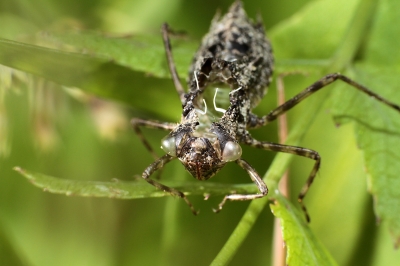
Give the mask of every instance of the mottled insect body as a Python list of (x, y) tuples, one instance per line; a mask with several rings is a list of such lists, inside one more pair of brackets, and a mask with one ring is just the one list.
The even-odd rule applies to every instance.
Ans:
[[(302, 202), (318, 171), (321, 161), (318, 152), (305, 148), (256, 140), (252, 138), (248, 130), (264, 126), (292, 108), (312, 94), (339, 79), (368, 95), (400, 112), (400, 106), (392, 103), (358, 83), (338, 73), (327, 75), (263, 117), (259, 117), (251, 112), (265, 94), (272, 77), (273, 65), (273, 57), (270, 43), (265, 37), (263, 25), (259, 19), (257, 23), (251, 22), (243, 9), (240, 1), (236, 1), (222, 18), (217, 15), (213, 20), (209, 31), (203, 39), (190, 67), (188, 81), (189, 91), (185, 92), (178, 76), (174, 63), (168, 33), (168, 27), (165, 23), (162, 30), (167, 59), (172, 78), (181, 101), (183, 110), (180, 124), (145, 120), (135, 118), (131, 120), (135, 131), (156, 160), (144, 170), (142, 176), (146, 181), (159, 189), (184, 199), (194, 214), (198, 214), (183, 192), (164, 185), (150, 178), (153, 173), (177, 157), (189, 172), (198, 180), (206, 180), (213, 176), (228, 162), (233, 161), (246, 171), (258, 188), (259, 194), (232, 194), (226, 195), (216, 211), (220, 211), (227, 200), (249, 200), (264, 197), (268, 192), (267, 187), (254, 168), (241, 158), (242, 149), (239, 143), (266, 150), (289, 153), (315, 160), (314, 166), (298, 198), (308, 220), (308, 216), (305, 207)], [(162, 149), (167, 153), (159, 159), (139, 129), (142, 126), (171, 131), (162, 141)], [(213, 100), (214, 112), (207, 112), (205, 97), (208, 91), (214, 90), (219, 85), (230, 91), (226, 96), (226, 109), (217, 107), (216, 93)]]
[[(181, 99), (183, 109), (181, 121), (178, 125), (174, 124), (147, 121), (139, 119), (131, 120), (134, 128), (148, 149), (154, 154), (150, 146), (141, 134), (139, 126), (144, 126), (163, 129), (172, 131), (162, 141), (162, 148), (167, 154), (157, 160), (145, 170), (142, 176), (151, 184), (174, 195), (184, 198), (195, 214), (196, 212), (183, 193), (175, 189), (167, 187), (156, 181), (149, 178), (152, 173), (173, 159), (178, 158), (189, 172), (198, 180), (207, 180), (218, 172), (227, 162), (234, 161), (248, 172), (253, 181), (257, 184), (260, 193), (246, 195), (234, 194), (226, 196), (218, 209), (221, 209), (226, 200), (247, 200), (265, 196), (268, 192), (267, 187), (253, 168), (245, 161), (241, 157), (242, 150), (239, 143), (249, 135), (246, 128), (249, 121), (251, 108), (255, 107), (265, 94), (272, 75), (273, 61), (271, 47), (265, 36), (261, 21), (255, 24), (249, 20), (239, 0), (231, 6), (228, 13), (220, 19), (218, 15), (213, 20), (209, 33), (204, 37), (201, 45), (194, 57), (190, 70), (188, 79), (189, 91), (185, 93), (177, 75), (172, 56), (168, 35), (167, 24), (163, 28), (163, 36), (170, 70), (178, 93)], [(203, 110), (205, 107), (204, 92), (215, 88), (220, 85), (230, 88), (228, 109), (216, 108), (215, 94), (213, 103), (216, 111), (224, 114), (219, 118)]]
[[(228, 143), (227, 153), (236, 148), (231, 142), (237, 143), (246, 132), (246, 126), (251, 108), (255, 106), (264, 95), (272, 75), (273, 59), (270, 45), (265, 36), (262, 23), (253, 24), (248, 18), (239, 1), (235, 3), (221, 20), (218, 15), (214, 18), (208, 34), (204, 37), (201, 45), (194, 57), (189, 73), (189, 91), (185, 96), (181, 124), (169, 135), (176, 139), (181, 139), (181, 134), (190, 139), (181, 148), (179, 140), (176, 146), (177, 156), (191, 174), (199, 180), (205, 180), (214, 175), (226, 162), (238, 159), (237, 155), (232, 158), (224, 155), (226, 143)], [(232, 91), (229, 95), (230, 104), (228, 108), (217, 122), (212, 122), (213, 118), (198, 111), (202, 109), (203, 97), (205, 90), (213, 90), (221, 84), (229, 86)], [(240, 146), (235, 149), (241, 150)]]
[(204, 37), (200, 47), (194, 56), (192, 64), (189, 71), (189, 80), (190, 92), (197, 93), (196, 81), (194, 75), (195, 71), (197, 74), (200, 91), (210, 84), (223, 83), (229, 84), (232, 89), (243, 88), (246, 92), (246, 96), (251, 100), (251, 104), (250, 108), (252, 108), (262, 99), (265, 94), (272, 77), (273, 63), (273, 58), (271, 46), (265, 35), (265, 31), (261, 19), (256, 23), (250, 21), (242, 7), (240, 2), (235, 2), (232, 6), (227, 14), (220, 19), (219, 13), (214, 17), (209, 32)]

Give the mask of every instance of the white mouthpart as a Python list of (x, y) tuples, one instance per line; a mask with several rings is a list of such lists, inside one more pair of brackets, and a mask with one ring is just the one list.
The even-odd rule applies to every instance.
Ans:
[(218, 108), (216, 105), (216, 101), (215, 103), (217, 92), (218, 94), (218, 88), (216, 88), (215, 94), (213, 99), (214, 109), (218, 112), (225, 113), (226, 111), (226, 110), (222, 108)]

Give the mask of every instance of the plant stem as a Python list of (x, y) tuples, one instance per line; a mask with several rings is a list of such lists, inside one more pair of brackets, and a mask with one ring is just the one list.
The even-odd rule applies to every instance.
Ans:
[[(286, 251), (281, 230), (281, 224), (279, 219), (275, 217), (274, 220), (274, 227), (272, 259), (272, 266), (285, 266)], [(288, 135), (287, 115), (283, 113), (278, 119), (278, 127), (279, 143), (285, 143)], [(284, 84), (283, 79), (286, 75), (292, 73), (283, 73), (278, 76), (277, 81), (277, 98), (278, 106), (283, 104), (286, 101), (285, 98)], [(279, 189), (284, 196), (287, 197), (289, 196), (289, 170), (287, 170), (282, 177), (279, 183)]]

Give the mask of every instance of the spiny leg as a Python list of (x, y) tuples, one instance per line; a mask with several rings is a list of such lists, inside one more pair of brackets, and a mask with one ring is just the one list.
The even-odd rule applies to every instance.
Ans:
[(268, 194), (268, 189), (266, 185), (252, 166), (244, 160), (243, 159), (239, 159), (235, 161), (238, 165), (248, 172), (248, 173), (252, 180), (257, 186), (260, 192), (260, 194), (234, 194), (226, 195), (222, 201), (218, 206), (218, 208), (213, 210), (214, 212), (218, 212), (222, 210), (223, 207), (227, 200), (250, 200), (258, 198), (262, 198)]
[(168, 65), (175, 87), (178, 94), (180, 98), (181, 103), (183, 104), (185, 103), (185, 99), (184, 95), (185, 95), (184, 89), (181, 83), (177, 72), (172, 54), (172, 49), (170, 43), (168, 32), (168, 24), (164, 23), (162, 26), (162, 33), (164, 45), (165, 48)]
[(140, 129), (140, 125), (141, 126), (149, 128), (165, 130), (172, 131), (176, 126), (176, 124), (167, 122), (162, 122), (150, 120), (146, 120), (138, 118), (132, 118), (131, 121), (132, 126), (135, 132), (146, 148), (152, 155), (157, 161), (158, 157)]
[(173, 196), (177, 196), (185, 200), (185, 201), (190, 208), (193, 214), (196, 215), (199, 213), (196, 211), (191, 203), (184, 194), (184, 193), (176, 189), (169, 187), (158, 182), (152, 179), (150, 179), (150, 177), (154, 172), (155, 171), (163, 168), (163, 166), (175, 158), (167, 154), (161, 157), (146, 168), (142, 174), (142, 178), (144, 178), (148, 183), (165, 192), (169, 193)]
[(288, 153), (296, 155), (305, 157), (311, 159), (315, 161), (313, 168), (309, 176), (298, 197), (298, 200), (304, 213), (305, 213), (306, 219), (309, 223), (310, 219), (307, 210), (303, 202), (303, 200), (307, 193), (310, 187), (313, 182), (320, 167), (321, 162), (321, 158), (317, 151), (312, 150), (301, 147), (272, 143), (264, 141), (259, 141), (255, 139), (248, 135), (244, 142), (246, 144), (253, 147), (272, 151)]
[[(160, 129), (170, 131), (177, 125), (173, 123), (154, 121), (150, 120), (146, 120), (138, 118), (132, 118), (131, 121), (132, 126), (135, 132), (143, 144), (153, 157), (156, 161), (159, 158), (145, 137), (140, 129), (140, 125), (148, 128)], [(162, 173), (162, 169), (160, 169), (160, 170), (157, 174), (156, 179), (160, 179)]]
[(370, 96), (381, 102), (386, 105), (400, 112), (400, 106), (388, 100), (373, 92), (364, 86), (339, 73), (335, 73), (327, 75), (304, 90), (272, 111), (267, 115), (260, 118), (254, 115), (250, 116), (250, 121), (247, 128), (257, 128), (265, 125), (274, 120), (279, 116), (286, 112), (295, 106), (307, 97), (330, 84), (339, 79), (347, 83), (353, 87)]

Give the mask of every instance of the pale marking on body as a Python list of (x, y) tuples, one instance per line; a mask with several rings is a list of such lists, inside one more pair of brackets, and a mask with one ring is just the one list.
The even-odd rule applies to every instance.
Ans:
[(214, 108), (217, 112), (220, 112), (224, 114), (226, 111), (225, 109), (217, 107), (216, 104), (216, 97), (218, 92), (218, 88), (216, 88), (216, 89), (213, 100)]
[(236, 89), (231, 91), (229, 94), (229, 95), (240, 90), (241, 89), (243, 88), (241, 87), (240, 87)]
[[(203, 98), (203, 102), (205, 106), (205, 110), (203, 111), (202, 111), (198, 109), (196, 109), (200, 114), (205, 115), (207, 112), (207, 105), (205, 100)], [(199, 89), (199, 85), (196, 73), (196, 71), (194, 71), (194, 75), (197, 86), (197, 89)]]

